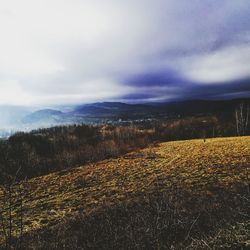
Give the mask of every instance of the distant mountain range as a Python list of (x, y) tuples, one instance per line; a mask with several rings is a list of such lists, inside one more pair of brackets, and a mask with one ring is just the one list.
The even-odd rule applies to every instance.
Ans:
[(88, 104), (78, 105), (74, 107), (69, 111), (64, 111), (57, 109), (44, 109), (33, 112), (31, 108), (4, 106), (0, 107), (0, 128), (7, 126), (11, 126), (21, 130), (24, 128), (33, 129), (41, 127), (48, 127), (58, 125), (80, 123), (97, 123), (104, 120), (116, 120), (120, 119), (125, 120), (131, 120), (147, 118), (172, 118), (182, 116), (216, 114), (227, 116), (232, 116), (234, 109), (239, 103), (246, 102), (250, 103), (250, 99), (235, 99), (233, 100), (214, 101), (208, 100), (197, 100), (163, 103), (132, 104), (128, 104), (119, 102), (103, 102)]
[(63, 112), (59, 110), (47, 109), (36, 111), (24, 117), (23, 122), (28, 123), (46, 122), (59, 123), (74, 121), (74, 120), (78, 121), (82, 119), (137, 119), (155, 117), (174, 117), (179, 115), (183, 116), (184, 115), (221, 114), (227, 114), (232, 113), (235, 108), (239, 103), (244, 102), (250, 103), (250, 99), (236, 99), (234, 100), (221, 101), (199, 100), (195, 100), (178, 102), (164, 103), (133, 104), (129, 104), (118, 102), (104, 102), (80, 105), (75, 107), (72, 111), (67, 112)]
[(35, 123), (37, 122), (48, 123), (52, 122), (53, 123), (57, 121), (60, 121), (61, 117), (63, 114), (63, 112), (57, 110), (49, 109), (42, 109), (44, 110), (39, 110), (32, 113), (24, 117), (22, 120), (23, 123)]

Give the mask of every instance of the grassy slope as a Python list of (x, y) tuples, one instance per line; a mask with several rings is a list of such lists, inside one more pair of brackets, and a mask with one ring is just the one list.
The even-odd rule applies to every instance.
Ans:
[[(87, 217), (94, 215), (106, 208), (110, 208), (122, 204), (145, 202), (149, 196), (157, 192), (167, 194), (178, 208), (179, 213), (193, 217), (191, 225), (185, 234), (189, 236), (191, 229), (199, 218), (202, 210), (214, 213), (219, 217), (224, 215), (221, 211), (225, 209), (225, 219), (228, 213), (230, 218), (232, 212), (246, 214), (246, 219), (249, 211), (248, 203), (234, 202), (235, 197), (242, 196), (244, 199), (249, 191), (250, 169), (250, 137), (230, 138), (208, 139), (205, 143), (201, 140), (183, 141), (162, 143), (158, 146), (149, 148), (128, 154), (122, 157), (63, 171), (32, 179), (22, 184), (25, 190), (24, 206), (25, 216), (24, 221), (26, 233), (49, 228), (58, 223), (64, 218), (68, 218), (80, 211)], [(240, 240), (247, 241), (247, 233), (245, 232)], [(194, 244), (194, 239), (190, 244)]]

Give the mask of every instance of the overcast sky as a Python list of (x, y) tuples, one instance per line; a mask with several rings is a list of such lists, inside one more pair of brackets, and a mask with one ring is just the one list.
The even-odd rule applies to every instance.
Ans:
[(250, 96), (250, 0), (109, 0), (0, 0), (0, 104), (29, 105), (44, 105), (86, 103), (97, 101), (111, 101), (116, 100), (132, 102), (163, 101), (181, 99), (226, 98)]

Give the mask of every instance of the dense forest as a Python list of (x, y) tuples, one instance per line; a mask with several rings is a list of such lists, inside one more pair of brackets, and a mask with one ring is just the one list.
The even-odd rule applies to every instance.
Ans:
[[(219, 137), (239, 135), (237, 128), (239, 126), (235, 120), (234, 114), (232, 117), (205, 116), (199, 117), (188, 117), (180, 119), (162, 120), (156, 120), (144, 122), (133, 123), (132, 125), (120, 126), (105, 125), (99, 126), (77, 125), (55, 127), (33, 131), (29, 133), (18, 133), (5, 140), (0, 141), (0, 166), (1, 170), (0, 183), (8, 182), (14, 177), (20, 179), (43, 175), (55, 171), (105, 159), (118, 156), (125, 153), (148, 146), (149, 144), (163, 141), (182, 140), (201, 138)], [(249, 130), (245, 129), (244, 135), (249, 134)]]

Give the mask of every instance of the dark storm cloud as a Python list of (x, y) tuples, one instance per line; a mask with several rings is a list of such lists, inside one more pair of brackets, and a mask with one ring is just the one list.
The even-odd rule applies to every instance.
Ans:
[(147, 88), (144, 88), (141, 92), (141, 94), (134, 94), (125, 96), (124, 99), (129, 101), (136, 100), (135, 102), (144, 102), (151, 101), (155, 102), (172, 101), (194, 99), (227, 99), (249, 97), (250, 95), (250, 78), (242, 81), (235, 82), (215, 85), (200, 85), (189, 83), (185, 84), (185, 83), (181, 84), (177, 87), (170, 88), (165, 85), (153, 89), (149, 92)]
[(138, 87), (143, 86), (143, 87), (148, 86), (148, 87), (153, 86), (165, 86), (178, 85), (187, 83), (187, 80), (181, 78), (178, 73), (173, 71), (169, 70), (166, 69), (165, 71), (151, 72), (146, 71), (146, 72), (138, 74), (138, 75), (131, 76), (124, 80), (126, 84)]

